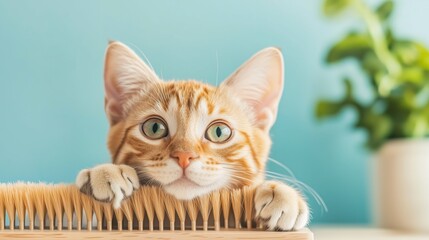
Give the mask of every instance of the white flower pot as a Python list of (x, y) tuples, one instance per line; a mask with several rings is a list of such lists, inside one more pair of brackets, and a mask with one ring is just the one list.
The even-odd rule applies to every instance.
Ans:
[(374, 205), (375, 221), (378, 226), (403, 230), (422, 232), (429, 232), (429, 140), (421, 139), (423, 140), (392, 140), (383, 145), (376, 155), (374, 162), (374, 170), (373, 174), (374, 180)]

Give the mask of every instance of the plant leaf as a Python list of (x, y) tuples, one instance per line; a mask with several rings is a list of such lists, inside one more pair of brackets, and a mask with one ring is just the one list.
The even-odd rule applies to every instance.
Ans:
[(326, 60), (328, 63), (332, 63), (337, 62), (346, 58), (351, 57), (356, 58), (360, 60), (369, 51), (371, 51), (371, 41), (368, 35), (361, 34), (351, 33), (344, 38), (340, 41), (335, 44), (329, 51), (327, 55)]
[(423, 69), (417, 66), (411, 66), (413, 67), (409, 67), (403, 68), (403, 69), (399, 77), (399, 80), (404, 83), (405, 82), (413, 83), (415, 84), (419, 84), (423, 82), (424, 81), (428, 81), (425, 78)]
[(338, 114), (342, 109), (343, 107), (343, 103), (341, 102), (337, 102), (329, 100), (319, 100), (316, 105), (316, 112), (315, 110), (316, 117), (320, 119), (333, 116)]
[(375, 77), (378, 73), (382, 73), (386, 71), (385, 66), (386, 65), (383, 65), (375, 54), (374, 52), (368, 52), (362, 59), (362, 60), (360, 63), (362, 68), (367, 72), (369, 76), (371, 76)]
[(376, 14), (377, 14), (380, 20), (384, 20), (388, 19), (392, 12), (394, 7), (394, 5), (393, 1), (389, 0), (384, 2), (376, 9)]
[(337, 15), (343, 11), (347, 8), (351, 1), (349, 0), (324, 0), (323, 7), (323, 11), (326, 16), (333, 16)]
[(426, 116), (422, 114), (419, 112), (414, 112), (414, 113), (410, 115), (407, 119), (407, 120), (403, 126), (403, 130), (406, 135), (412, 137), (423, 137), (428, 134), (429, 126), (429, 122)]
[(393, 45), (392, 50), (395, 55), (403, 64), (408, 65), (415, 64), (413, 63), (417, 62), (420, 56), (420, 52), (417, 43), (410, 41), (405, 41), (401, 40), (403, 41), (396, 41)]
[(345, 78), (343, 79), (345, 90), (345, 101), (350, 100), (354, 99), (353, 98), (353, 87), (350, 79), (349, 78)]
[[(331, 117), (340, 113), (344, 108), (351, 107), (357, 111), (357, 119), (353, 127), (366, 130), (367, 134), (367, 146), (374, 150), (390, 139), (399, 138), (429, 137), (429, 49), (421, 43), (412, 39), (403, 39), (397, 37), (388, 21), (395, 7), (393, 0), (385, 0), (375, 9), (366, 5), (364, 0), (324, 0), (323, 11), (328, 16), (334, 16), (344, 12), (348, 8), (355, 10), (365, 21), (366, 31), (350, 33), (330, 48), (324, 60), (328, 63), (334, 63), (352, 58), (358, 62), (361, 70), (366, 74), (372, 88), (373, 99), (362, 104), (354, 96), (352, 83), (348, 78), (343, 79), (345, 98), (335, 101), (322, 99), (315, 105), (315, 115), (319, 118)], [(396, 68), (389, 64), (388, 53), (381, 51), (375, 52), (374, 43), (368, 31), (374, 23), (381, 24), (383, 37), (386, 41), (386, 50), (390, 52), (391, 60), (400, 64)], [(378, 18), (371, 22), (368, 16), (373, 16), (374, 13)]]
[(356, 126), (367, 130), (368, 135), (368, 139), (367, 146), (372, 149), (379, 147), (388, 137), (391, 131), (392, 127), (392, 123), (389, 117), (379, 114), (374, 113), (371, 108), (366, 108), (359, 116), (358, 122)]

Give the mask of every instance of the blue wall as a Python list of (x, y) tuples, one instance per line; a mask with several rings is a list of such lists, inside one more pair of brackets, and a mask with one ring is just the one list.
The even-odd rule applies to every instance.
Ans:
[[(370, 177), (368, 164), (370, 156), (363, 148), (364, 133), (350, 130), (353, 112), (346, 112), (334, 120), (319, 124), (313, 117), (314, 102), (319, 96), (335, 97), (341, 94), (340, 77), (348, 73), (358, 79), (363, 78), (352, 63), (339, 67), (326, 67), (322, 60), (328, 46), (353, 25), (361, 26), (352, 19), (325, 20), (320, 12), (320, 1), (201, 1), (197, 0), (177, 1), (11, 1), (0, 0), (0, 182), (21, 180), (36, 181), (72, 182), (79, 169), (108, 161), (109, 157), (104, 144), (108, 126), (103, 110), (102, 67), (105, 47), (109, 39), (120, 40), (144, 52), (158, 73), (165, 79), (194, 78), (213, 83), (217, 80), (217, 63), (219, 80), (223, 79), (257, 50), (272, 45), (282, 47), (285, 56), (286, 82), (278, 119), (272, 133), (274, 142), (272, 157), (288, 165), (299, 179), (313, 187), (326, 201), (330, 212), (322, 213), (315, 201), (311, 200), (314, 222), (364, 223), (370, 221)], [(423, 22), (428, 22), (429, 2), (400, 0), (393, 21), (398, 33), (417, 38), (429, 45), (429, 34)], [(357, 86), (363, 98), (367, 97), (366, 85), (362, 83)]]

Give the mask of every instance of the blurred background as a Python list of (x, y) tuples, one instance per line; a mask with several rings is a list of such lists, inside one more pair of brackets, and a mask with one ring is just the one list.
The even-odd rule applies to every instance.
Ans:
[[(352, 28), (362, 28), (362, 22), (355, 16), (329, 20), (322, 15), (322, 1), (258, 1), (250, 0), (230, 1), (226, 0), (208, 1), (189, 0), (181, 1), (154, 0), (150, 1), (20, 1), (0, 0), (0, 182), (23, 181), (72, 182), (79, 170), (109, 161), (109, 156), (105, 145), (108, 126), (103, 107), (103, 83), (102, 78), (104, 51), (109, 39), (122, 41), (141, 54), (143, 52), (158, 74), (165, 79), (196, 79), (214, 84), (224, 79), (256, 51), (268, 46), (281, 47), (285, 58), (285, 88), (276, 125), (272, 128), (273, 145), (271, 157), (288, 166), (300, 180), (315, 189), (324, 200), (329, 210), (325, 213), (313, 198), (309, 196), (314, 223), (351, 223), (366, 224), (371, 222), (371, 203), (370, 164), (372, 153), (365, 148), (365, 132), (352, 130), (350, 122), (356, 117), (354, 112), (347, 110), (328, 121), (317, 121), (314, 115), (314, 107), (319, 97), (336, 98), (343, 96), (342, 76), (350, 76), (356, 80), (354, 88), (358, 97), (364, 99), (370, 95), (364, 76), (353, 61), (347, 61), (339, 67), (325, 65), (324, 59), (330, 47)], [(390, 21), (397, 35), (412, 38), (429, 45), (429, 33), (426, 28), (429, 2), (424, 0), (398, 0)], [(270, 169), (282, 173), (287, 173), (271, 162)], [(381, 1), (368, 1), (371, 6)]]

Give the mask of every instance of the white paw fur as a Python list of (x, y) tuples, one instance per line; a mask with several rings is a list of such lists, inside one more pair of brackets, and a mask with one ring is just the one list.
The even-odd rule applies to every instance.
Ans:
[(76, 179), (76, 186), (83, 192), (94, 197), (96, 199), (100, 201), (110, 202), (113, 201), (114, 208), (119, 208), (123, 199), (130, 197), (134, 190), (139, 189), (139, 179), (136, 172), (133, 168), (126, 165), (102, 164), (90, 169), (84, 169), (80, 171)]
[(282, 231), (297, 230), (301, 229), (307, 225), (309, 220), (309, 209), (306, 202), (297, 190), (283, 183), (275, 181), (267, 181), (257, 187), (255, 195), (255, 201), (256, 219), (261, 222), (270, 230), (280, 230)]

